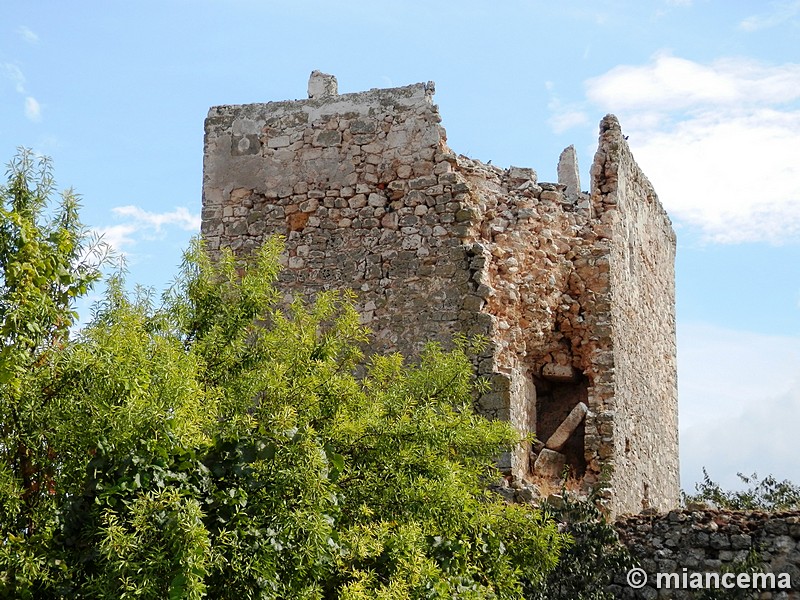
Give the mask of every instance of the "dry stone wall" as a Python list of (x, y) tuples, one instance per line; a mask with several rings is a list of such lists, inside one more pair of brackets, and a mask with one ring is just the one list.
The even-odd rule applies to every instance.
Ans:
[[(615, 523), (621, 539), (647, 574), (647, 585), (637, 590), (627, 584), (624, 574), (620, 574), (611, 590), (618, 599), (689, 599), (697, 597), (703, 587), (712, 587), (716, 584), (713, 578), (706, 583), (706, 573), (741, 572), (750, 552), (755, 552), (757, 557), (755, 568), (759, 573), (773, 573), (774, 579), (762, 579), (767, 585), (760, 590), (753, 590), (752, 597), (763, 599), (800, 599), (800, 512), (775, 513), (704, 510), (674, 510), (664, 514), (643, 514), (620, 519)], [(677, 574), (667, 588), (665, 577), (658, 586), (658, 573)], [(725, 592), (721, 581), (717, 588)]]
[[(249, 253), (271, 235), (285, 235), (286, 249), (280, 284), (288, 294), (309, 297), (330, 287), (355, 290), (358, 310), (374, 334), (369, 351), (415, 354), (428, 339), (448, 344), (455, 334), (484, 335), (491, 342), (476, 362), (477, 373), (490, 379), (494, 389), (476, 402), (480, 410), (490, 417), (510, 420), (522, 434), (535, 433), (540, 441), (532, 447), (524, 443), (500, 463), (515, 478), (552, 484), (565, 464), (570, 468), (571, 485), (584, 491), (597, 484), (603, 469), (609, 470), (614, 488), (608, 494), (611, 512), (635, 512), (648, 505), (667, 509), (677, 503), (677, 428), (668, 429), (676, 420), (672, 262), (675, 236), (648, 182), (635, 165), (614, 117), (606, 117), (592, 177), (592, 195), (581, 192), (574, 149), (568, 148), (559, 160), (559, 183), (539, 183), (534, 169), (487, 165), (450, 151), (430, 83), (338, 96), (335, 77), (314, 72), (309, 83), (309, 100), (213, 107), (206, 121), (202, 232), (212, 253), (227, 245), (236, 252)], [(633, 459), (653, 464), (631, 466)], [(648, 348), (639, 343), (644, 330)]]

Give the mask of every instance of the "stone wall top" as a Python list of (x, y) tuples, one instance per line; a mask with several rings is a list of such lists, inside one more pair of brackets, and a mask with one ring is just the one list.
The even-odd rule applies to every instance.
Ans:
[[(755, 554), (758, 572), (774, 574), (774, 585), (753, 593), (755, 597), (762, 599), (800, 599), (800, 511), (771, 513), (756, 511), (735, 511), (710, 509), (694, 510), (683, 509), (662, 513), (647, 512), (643, 514), (619, 518), (615, 524), (621, 540), (628, 548), (647, 574), (647, 585), (639, 589), (633, 589), (626, 583), (625, 574), (619, 574), (614, 585), (608, 590), (618, 598), (634, 599), (675, 598), (694, 598), (699, 590), (675, 583), (700, 578), (705, 581), (707, 573), (739, 572)], [(672, 589), (656, 586), (659, 572), (666, 581), (665, 574), (674, 573)]]
[(370, 115), (382, 110), (400, 110), (421, 105), (433, 106), (432, 97), (435, 93), (435, 83), (429, 82), (394, 88), (383, 89), (377, 88), (362, 92), (342, 94), (323, 94), (307, 99), (236, 105), (222, 105), (211, 107), (207, 117), (207, 131), (223, 131), (230, 123), (227, 118), (236, 117), (241, 121), (232, 133), (257, 133), (256, 122), (263, 119), (264, 115), (277, 116), (299, 112), (306, 114), (305, 121), (309, 123), (333, 115)]
[(646, 203), (653, 212), (658, 215), (659, 225), (673, 247), (676, 243), (676, 236), (669, 216), (660, 201), (651, 182), (636, 162), (618, 119), (614, 114), (608, 114), (601, 120), (599, 144), (592, 167), (592, 197), (595, 214), (600, 215), (608, 212), (608, 208), (626, 210), (626, 193), (628, 189), (625, 181), (620, 182), (619, 173), (626, 173), (631, 180), (635, 180), (639, 189), (630, 194), (638, 203)]

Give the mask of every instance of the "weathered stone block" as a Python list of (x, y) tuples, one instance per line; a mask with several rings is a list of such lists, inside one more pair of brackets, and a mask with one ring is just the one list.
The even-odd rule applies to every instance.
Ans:
[(354, 134), (368, 134), (375, 133), (376, 129), (376, 124), (374, 121), (360, 120), (356, 120), (350, 124), (350, 131)]
[(415, 190), (423, 190), (433, 186), (437, 185), (438, 179), (436, 176), (428, 175), (409, 180), (408, 184), (410, 189)]
[(580, 178), (578, 166), (577, 157), (574, 146), (570, 145), (564, 150), (559, 158), (557, 170), (558, 176), (558, 182), (566, 188), (564, 194), (567, 200), (574, 202), (577, 200), (580, 192)]
[(553, 363), (548, 363), (542, 367), (542, 377), (551, 381), (560, 382), (569, 382), (574, 381), (577, 377), (577, 371), (570, 365), (561, 365)]
[(534, 474), (539, 477), (552, 480), (561, 478), (566, 462), (566, 457), (560, 453), (546, 448), (541, 451), (536, 460), (534, 466)]
[(308, 84), (308, 95), (309, 99), (314, 99), (335, 96), (338, 94), (338, 84), (335, 76), (323, 73), (315, 69), (311, 74)]
[(562, 449), (573, 433), (584, 419), (588, 411), (588, 407), (583, 402), (579, 402), (570, 412), (566, 418), (546, 442), (546, 448), (558, 451)]
[(339, 145), (342, 141), (342, 132), (325, 130), (315, 133), (313, 143), (316, 146), (327, 147)]
[(399, 222), (399, 217), (398, 213), (394, 212), (390, 212), (383, 215), (380, 222), (382, 227), (391, 230), (397, 230)]
[(512, 167), (509, 168), (508, 177), (509, 182), (513, 184), (519, 184), (530, 181), (535, 184), (536, 182), (537, 175), (535, 170), (531, 168)]
[(558, 191), (554, 191), (546, 190), (541, 192), (540, 196), (539, 196), (541, 200), (545, 201), (556, 202), (562, 202), (564, 198), (563, 194)]

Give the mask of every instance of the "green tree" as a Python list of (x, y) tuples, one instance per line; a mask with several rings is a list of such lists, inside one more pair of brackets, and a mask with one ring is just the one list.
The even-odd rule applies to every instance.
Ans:
[[(15, 362), (3, 363), (12, 376), (2, 382), (0, 502), (4, 509), (0, 534), (0, 595), (24, 598), (392, 598), (521, 598), (527, 586), (540, 585), (567, 540), (545, 516), (529, 507), (508, 505), (486, 491), (482, 482), (493, 475), (493, 457), (518, 439), (508, 424), (485, 420), (472, 412), (471, 393), (475, 385), (468, 357), (472, 343), (460, 338), (451, 352), (430, 343), (414, 365), (397, 355), (364, 358), (358, 348), (368, 338), (347, 294), (322, 293), (310, 307), (298, 301), (285, 308), (275, 287), (281, 243), (273, 239), (247, 260), (225, 252), (212, 261), (197, 242), (188, 252), (174, 284), (159, 302), (144, 290), (128, 294), (120, 277), (112, 277), (90, 323), (70, 339), (71, 301), (98, 278), (93, 267), (82, 268), (83, 239), (73, 209), (69, 251), (54, 258), (56, 266), (31, 280), (29, 295), (47, 309), (32, 314), (27, 301), (4, 311), (5, 346)], [(29, 163), (13, 170), (8, 190), (37, 190)], [(4, 212), (5, 249), (21, 245), (11, 209)], [(50, 230), (34, 218), (25, 239), (50, 239)], [(47, 333), (26, 343), (30, 323)], [(47, 304), (56, 292), (67, 294), (63, 303)], [(364, 378), (352, 374), (362, 364), (368, 365)], [(26, 472), (18, 456), (32, 457)], [(36, 493), (35, 503), (25, 497), (26, 489)]]
[(90, 243), (78, 217), (78, 200), (70, 190), (53, 203), (54, 186), (49, 161), (35, 157), (30, 151), (22, 150), (8, 168), (8, 184), (0, 187), (0, 379), (0, 562), (7, 585), (24, 587), (33, 579), (47, 579), (49, 569), (55, 565), (47, 556), (47, 546), (57, 506), (52, 499), (57, 493), (62, 457), (46, 415), (59, 412), (61, 402), (60, 389), (64, 382), (58, 371), (58, 359), (68, 347), (69, 329), (75, 321), (74, 303), (99, 277), (98, 265), (102, 260), (102, 245)]
[[(523, 581), (537, 582), (553, 564), (564, 538), (541, 515), (525, 507), (507, 505), (484, 491), (481, 482), (492, 470), (492, 457), (517, 440), (507, 424), (484, 420), (471, 411), (472, 374), (465, 339), (450, 353), (430, 343), (416, 365), (406, 365), (398, 355), (373, 358), (363, 381), (352, 376), (367, 334), (346, 295), (323, 293), (310, 309), (297, 301), (284, 313), (275, 307), (279, 297), (274, 288), (280, 244), (273, 239), (249, 262), (225, 254), (213, 264), (197, 244), (187, 255), (182, 272), (163, 305), (154, 309), (146, 298), (128, 301), (117, 286), (82, 337), (87, 356), (79, 359), (84, 391), (98, 384), (92, 360), (119, 372), (122, 352), (132, 346), (143, 349), (165, 344), (177, 354), (129, 366), (123, 375), (104, 374), (103, 381), (151, 378), (156, 365), (178, 364), (176, 383), (203, 402), (177, 407), (175, 393), (159, 395), (166, 401), (147, 432), (141, 419), (98, 449), (87, 469), (92, 477), (66, 521), (65, 544), (78, 550), (82, 571), (74, 585), (96, 597), (332, 598), (521, 598)], [(145, 393), (152, 412), (153, 388)], [(124, 396), (117, 385), (110, 397)], [(137, 354), (127, 350), (128, 362)]]

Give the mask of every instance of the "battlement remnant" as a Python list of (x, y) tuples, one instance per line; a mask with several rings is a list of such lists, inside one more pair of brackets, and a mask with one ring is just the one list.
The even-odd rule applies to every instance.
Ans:
[(677, 505), (679, 495), (674, 283), (675, 235), (651, 185), (635, 162), (616, 118), (610, 114), (601, 121), (599, 146), (591, 171), (591, 193), (582, 193), (574, 148), (567, 148), (558, 162), (559, 183), (540, 183), (533, 168), (491, 166), (450, 151), (435, 103), (433, 83), (339, 95), (335, 78), (315, 71), (309, 80), (309, 99), (211, 108), (205, 126), (202, 233), (210, 252), (225, 246), (247, 254), (274, 233), (286, 236), (286, 251), (280, 285), (287, 294), (309, 297), (330, 287), (354, 289), (361, 318), (373, 331), (370, 351), (416, 354), (428, 339), (449, 343), (455, 334), (483, 335), (491, 341), (475, 363), (476, 372), (492, 381), (492, 390), (477, 400), (477, 407), (486, 416), (508, 420), (523, 434), (535, 433), (538, 444), (523, 444), (500, 462), (502, 468), (517, 477), (553, 487), (564, 465), (569, 466), (570, 485), (585, 491), (599, 484), (602, 471), (608, 472), (607, 500), (612, 513), (634, 513), (644, 508), (668, 509)]
[(558, 183), (565, 186), (564, 194), (568, 199), (573, 200), (577, 199), (581, 192), (580, 181), (580, 177), (576, 152), (574, 146), (570, 145), (560, 155), (557, 168)]
[(338, 84), (335, 76), (323, 73), (316, 70), (310, 75), (308, 86), (308, 95), (309, 99), (328, 97), (338, 95)]

